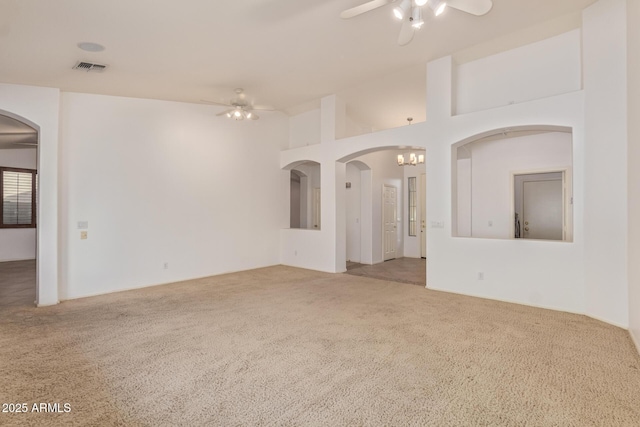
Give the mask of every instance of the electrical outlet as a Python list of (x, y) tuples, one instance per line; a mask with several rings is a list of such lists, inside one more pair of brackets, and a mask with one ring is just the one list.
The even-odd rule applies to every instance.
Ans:
[(164, 262), (164, 268), (165, 270), (169, 268), (169, 264), (168, 262)]
[(86, 231), (81, 231), (80, 234), (80, 239), (82, 240), (86, 240), (88, 237), (88, 232)]
[(480, 281), (484, 280), (484, 272), (478, 272), (478, 280)]
[(297, 256), (298, 252), (297, 250), (294, 250), (294, 256)]
[(488, 221), (488, 226), (491, 227), (493, 226), (493, 221), (491, 220)]

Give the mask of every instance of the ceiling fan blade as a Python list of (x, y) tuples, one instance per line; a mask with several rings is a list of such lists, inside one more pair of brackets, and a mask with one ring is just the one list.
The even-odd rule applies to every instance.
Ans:
[(220, 113), (216, 114), (216, 116), (220, 116), (227, 115), (227, 114), (232, 112), (235, 110), (233, 109), (228, 109), (230, 110), (226, 110)]
[(250, 116), (246, 117), (250, 120), (258, 120), (259, 118), (259, 116), (253, 112), (252, 113), (251, 111)]
[(448, 6), (473, 15), (480, 16), (484, 15), (489, 12), (492, 8), (493, 4), (492, 0), (447, 0), (447, 6)]
[(233, 106), (230, 104), (217, 102), (203, 99), (202, 99), (199, 101), (206, 103), (214, 105), (230, 107)]
[(411, 42), (414, 36), (415, 32), (415, 28), (411, 25), (411, 21), (408, 19), (404, 19), (399, 36), (398, 41), (398, 45), (402, 46), (406, 45)]
[(253, 105), (250, 107), (252, 110), (271, 111), (276, 111), (276, 110), (273, 106), (267, 105)]
[(340, 14), (340, 18), (345, 19), (353, 18), (354, 17), (370, 11), (386, 5), (392, 3), (397, 0), (371, 0), (371, 1), (349, 9), (345, 10)]

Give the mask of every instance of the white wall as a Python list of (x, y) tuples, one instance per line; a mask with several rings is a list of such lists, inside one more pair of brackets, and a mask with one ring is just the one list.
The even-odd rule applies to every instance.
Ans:
[(39, 177), (37, 247), (37, 291), (36, 300), (38, 305), (49, 305), (58, 303), (58, 268), (58, 138), (60, 93), (58, 89), (2, 84), (0, 85), (0, 114), (10, 113), (29, 121), (32, 126), (39, 129), (38, 168)]
[[(471, 237), (472, 233), (472, 188), (471, 157), (466, 158), (458, 158), (456, 162), (457, 174), (456, 178), (457, 198), (457, 205), (456, 203), (457, 214), (456, 235), (460, 237)], [(466, 148), (460, 147), (464, 150)]]
[(601, 0), (584, 10), (583, 16), (583, 33), (585, 108), (585, 167), (587, 171), (585, 178), (585, 263), (587, 311), (590, 315), (607, 320), (624, 327), (628, 326), (627, 223), (627, 89), (626, 0)]
[(627, 159), (628, 171), (628, 199), (629, 209), (628, 213), (629, 235), (628, 261), (629, 299), (629, 329), (640, 353), (640, 262), (640, 224), (637, 219), (640, 218), (640, 168), (637, 167), (640, 162), (640, 121), (636, 119), (640, 116), (640, 54), (640, 2), (633, 0), (627, 0), (627, 30), (628, 86), (627, 90), (628, 98), (628, 118), (635, 118), (628, 121), (628, 155)]
[[(36, 228), (21, 229), (0, 229), (0, 261), (27, 260), (36, 259)], [(37, 169), (37, 149), (4, 149), (0, 150), (0, 166), (30, 169)]]
[(313, 110), (296, 115), (289, 118), (289, 148), (303, 147), (308, 145), (319, 144), (320, 142), (320, 109), (313, 109)]
[[(278, 164), (280, 150), (287, 146), (288, 119), (279, 113), (265, 114), (256, 122), (238, 122), (215, 117), (216, 107), (170, 102), (70, 93), (62, 95), (61, 148), (62, 185), (66, 190), (61, 201), (63, 262), (65, 275), (60, 297), (67, 299), (271, 265), (279, 263), (279, 229), (288, 226), (288, 193), (281, 184), (284, 178)], [(89, 221), (88, 240), (80, 240), (77, 221)]]
[(550, 132), (532, 135), (520, 136), (496, 140), (480, 141), (465, 145), (471, 155), (471, 207), (472, 237), (509, 239), (513, 228), (513, 192), (511, 174), (546, 169), (560, 170), (571, 166), (572, 154), (571, 133)]
[(351, 183), (351, 187), (345, 189), (346, 197), (346, 257), (347, 261), (357, 262), (361, 263), (361, 237), (362, 233), (361, 228), (361, 193), (362, 189), (361, 182), (361, 170), (352, 163), (346, 164), (346, 181)]
[(458, 115), (557, 95), (581, 89), (581, 60), (580, 51), (581, 47), (580, 30), (578, 29), (536, 43), (459, 65), (455, 73), (455, 110)]

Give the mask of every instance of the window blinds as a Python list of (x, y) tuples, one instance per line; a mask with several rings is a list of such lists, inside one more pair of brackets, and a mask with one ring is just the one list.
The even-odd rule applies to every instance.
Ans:
[(30, 172), (21, 172), (4, 170), (2, 173), (2, 191), (3, 189), (2, 217), (4, 226), (19, 225), (34, 225), (33, 210), (33, 204), (34, 174)]

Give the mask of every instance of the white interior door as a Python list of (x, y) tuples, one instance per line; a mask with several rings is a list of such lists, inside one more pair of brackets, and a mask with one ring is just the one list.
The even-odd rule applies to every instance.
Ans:
[(396, 187), (384, 185), (383, 196), (383, 214), (384, 236), (384, 261), (396, 258), (397, 236), (397, 191)]
[(523, 238), (532, 239), (557, 240), (563, 240), (563, 186), (561, 178), (560, 180), (531, 181), (524, 181), (523, 186)]
[(312, 207), (312, 211), (313, 215), (312, 214), (313, 228), (316, 229), (321, 229), (321, 188), (314, 188), (313, 191)]
[(426, 174), (421, 174), (420, 189), (419, 188), (420, 200), (420, 219), (421, 253), (421, 257), (426, 259), (426, 235), (427, 231), (426, 226)]

